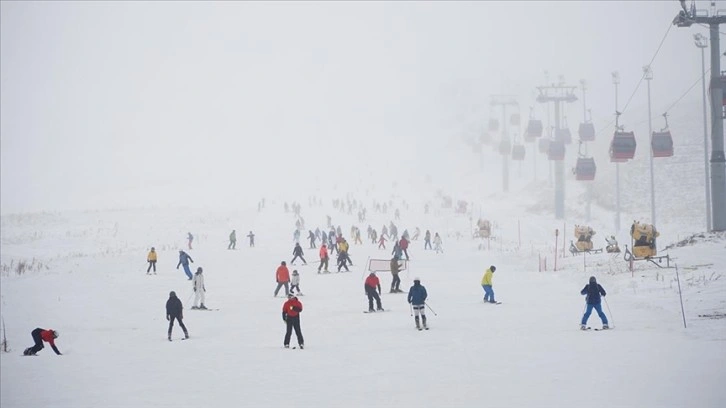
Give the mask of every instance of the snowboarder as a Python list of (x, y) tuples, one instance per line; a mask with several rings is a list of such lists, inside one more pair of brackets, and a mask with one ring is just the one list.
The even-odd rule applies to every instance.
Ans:
[(321, 273), (321, 269), (325, 268), (324, 269), (324, 272), (327, 273), (329, 272), (328, 267), (329, 257), (327, 247), (327, 245), (323, 244), (320, 249), (319, 254), (320, 260), (320, 264), (318, 268), (318, 273)]
[(304, 265), (307, 265), (307, 263), (303, 256), (303, 250), (299, 243), (296, 243), (293, 252), (294, 257), (293, 258), (290, 265), (294, 265), (294, 261), (298, 258), (302, 260)]
[(492, 303), (496, 303), (494, 296), (494, 292), (492, 286), (492, 282), (493, 274), (496, 270), (496, 267), (492, 264), (486, 271), (482, 279), (481, 284), (483, 288), (485, 293), (484, 298), (484, 302)]
[(229, 242), (228, 249), (236, 249), (236, 230), (234, 230), (230, 233), (229, 238)]
[(425, 309), (425, 301), (427, 297), (427, 292), (425, 287), (420, 284), (420, 278), (414, 278), (414, 285), (410, 289), (408, 295), (408, 303), (412, 305), (412, 308), (415, 318), (416, 329), (422, 330), (419, 324), (419, 315), (424, 329), (428, 329), (426, 322)]
[(178, 264), (176, 267), (177, 271), (178, 270), (180, 265), (183, 266), (186, 276), (187, 274), (188, 280), (192, 280), (193, 278), (192, 274), (189, 268), (189, 262), (193, 263), (194, 262), (192, 258), (185, 252), (181, 249), (179, 252), (179, 260)]
[(301, 291), (299, 285), (300, 281), (300, 277), (298, 271), (294, 269), (292, 273), (291, 280), (290, 293), (293, 294), (296, 288), (297, 290), (298, 295), (301, 295)]
[(191, 250), (192, 250), (192, 243), (194, 238), (192, 234), (189, 231), (187, 236), (188, 244), (188, 249)]
[(369, 309), (367, 310), (370, 312), (374, 312), (373, 305), (373, 300), (375, 299), (378, 311), (385, 311), (382, 307), (380, 296), (381, 292), (380, 279), (376, 276), (375, 272), (371, 272), (365, 281), (364, 286), (365, 293), (368, 298)]
[(393, 277), (391, 285), (390, 293), (398, 293), (403, 292), (399, 287), (401, 281), (399, 275), (400, 269), (402, 265), (399, 263), (399, 259), (394, 256), (390, 262), (390, 269)]
[(283, 305), (282, 310), (282, 318), (286, 325), (286, 333), (284, 339), (284, 347), (289, 349), (289, 343), (293, 329), (294, 329), (298, 342), (299, 348), (304, 349), (304, 341), (300, 326), (300, 316), (299, 316), (303, 309), (303, 304), (291, 293), (287, 295), (288, 299)]
[(149, 265), (147, 269), (147, 275), (150, 274), (151, 269), (153, 268), (154, 275), (156, 272), (157, 254), (154, 247), (153, 246), (147, 256), (147, 261)]
[(186, 327), (183, 322), (183, 306), (180, 300), (176, 295), (175, 291), (170, 291), (169, 298), (166, 303), (166, 318), (169, 322), (168, 333), (168, 340), (171, 341), (171, 337), (174, 321), (177, 320), (185, 335), (185, 339), (189, 339), (189, 335)]
[(289, 294), (289, 285), (290, 277), (288, 268), (286, 266), (286, 262), (282, 261), (280, 265), (276, 271), (276, 278), (277, 286), (274, 292), (274, 296), (276, 297), (280, 289), (280, 288), (284, 286), (286, 295)]
[[(206, 289), (204, 283), (203, 271), (202, 267), (198, 267), (193, 280), (193, 289), (195, 293), (195, 297), (194, 302), (192, 309), (202, 309), (206, 310), (207, 308), (204, 303), (205, 303), (205, 299)], [(201, 302), (200, 306), (197, 306), (200, 300), (201, 298)]]
[(249, 247), (254, 247), (255, 245), (255, 240), (254, 242), (255, 235), (251, 230), (247, 236), (249, 239)]
[(591, 276), (589, 279), (589, 283), (580, 291), (581, 295), (586, 295), (586, 304), (587, 302), (586, 310), (581, 321), (581, 329), (586, 330), (587, 329), (586, 325), (593, 308), (596, 310), (603, 324), (603, 329), (609, 329), (608, 320), (601, 307), (601, 297), (606, 296), (606, 292), (600, 284), (598, 284), (595, 277)]
[(431, 235), (429, 230), (427, 230), (424, 238), (425, 244), (424, 249), (432, 249), (431, 244)]
[(38, 352), (44, 348), (43, 342), (49, 343), (54, 352), (58, 355), (63, 355), (58, 349), (55, 344), (55, 339), (59, 337), (58, 331), (50, 329), (46, 330), (41, 328), (37, 328), (31, 331), (31, 335), (34, 341), (34, 345), (25, 349), (23, 355), (29, 356), (30, 355), (34, 355)]

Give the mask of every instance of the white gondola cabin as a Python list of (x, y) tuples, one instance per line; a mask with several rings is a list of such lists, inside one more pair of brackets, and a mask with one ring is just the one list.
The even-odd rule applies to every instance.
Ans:
[(593, 124), (590, 122), (586, 122), (584, 123), (580, 123), (578, 130), (578, 134), (580, 141), (586, 142), (595, 140), (595, 130)]
[(548, 160), (555, 161), (559, 161), (564, 160), (565, 154), (565, 144), (561, 141), (556, 140), (554, 141), (550, 141), (548, 148)]

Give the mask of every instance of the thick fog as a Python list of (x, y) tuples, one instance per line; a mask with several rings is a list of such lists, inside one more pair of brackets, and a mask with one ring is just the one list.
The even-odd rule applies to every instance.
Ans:
[[(491, 94), (516, 94), (525, 119), (530, 105), (540, 117), (546, 111), (534, 101), (536, 85), (543, 85), (548, 70), (551, 82), (588, 83), (588, 100), (598, 131), (612, 119), (614, 104), (610, 72), (620, 71), (620, 107), (626, 103), (681, 5), (675, 1), (484, 2), (216, 2), (1, 2), (0, 51), (1, 211), (5, 213), (45, 210), (120, 207), (144, 205), (242, 203), (276, 192), (319, 192), (336, 184), (355, 191), (358, 180), (385, 184), (429, 171), (443, 172), (455, 186), (457, 166), (448, 155), (442, 163), (441, 152), (463, 142), (468, 133), (486, 128)], [(673, 27), (653, 64), (654, 117), (700, 76), (700, 51), (693, 44), (693, 35), (708, 29), (696, 26), (688, 29)], [(642, 122), (646, 99), (638, 96), (625, 111), (623, 122)], [(582, 120), (582, 106), (578, 102), (567, 107), (571, 126)], [(688, 101), (700, 101), (700, 91), (689, 95)]]

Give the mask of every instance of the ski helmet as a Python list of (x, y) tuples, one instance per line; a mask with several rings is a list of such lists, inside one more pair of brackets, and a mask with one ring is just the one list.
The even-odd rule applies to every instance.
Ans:
[(420, 278), (416, 277), (415, 277), (413, 281), (414, 282), (419, 282), (420, 284)]
[(176, 297), (176, 295), (175, 291), (171, 291), (169, 295), (171, 297)]
[(202, 273), (203, 271), (202, 267), (198, 267), (197, 269), (197, 273)]
[(595, 276), (591, 276), (589, 279), (589, 283), (596, 283), (596, 280)]
[(52, 334), (53, 334), (53, 338), (58, 338), (59, 336), (59, 332), (56, 330), (51, 330)]
[(298, 275), (298, 271), (297, 270), (293, 270), (292, 274), (294, 275)]
[(496, 271), (496, 267), (493, 265), (491, 265), (490, 268), (491, 271), (494, 272)]

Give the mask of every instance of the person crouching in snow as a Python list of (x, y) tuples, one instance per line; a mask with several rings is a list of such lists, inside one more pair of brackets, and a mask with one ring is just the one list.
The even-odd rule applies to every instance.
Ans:
[(38, 352), (44, 348), (43, 342), (48, 342), (53, 350), (57, 355), (63, 355), (56, 346), (54, 340), (59, 337), (58, 331), (50, 329), (46, 330), (40, 328), (36, 328), (30, 333), (34, 341), (34, 346), (29, 347), (25, 349), (23, 355), (29, 356), (30, 355), (34, 355)]
[(414, 278), (414, 285), (410, 289), (408, 295), (408, 303), (412, 305), (412, 309), (415, 317), (416, 328), (420, 330), (419, 317), (420, 316), (423, 328), (427, 328), (425, 312), (425, 301), (427, 297), (427, 292), (424, 286), (420, 284), (420, 278)]
[[(204, 283), (203, 271), (202, 267), (198, 267), (193, 280), (193, 287), (195, 294), (194, 305), (193, 303), (192, 309), (202, 309), (206, 310), (207, 308), (204, 303), (205, 303), (205, 295), (206, 291)], [(200, 306), (197, 306), (200, 300), (201, 300)]]
[(300, 278), (299, 274), (297, 270), (293, 270), (291, 278), (291, 283), (290, 292), (292, 295), (297, 288), (297, 291), (298, 295), (302, 295), (301, 291), (299, 286)]
[(591, 314), (593, 308), (596, 310), (603, 324), (603, 329), (609, 329), (608, 320), (601, 307), (601, 297), (606, 296), (606, 292), (600, 284), (598, 284), (595, 277), (591, 276), (589, 279), (589, 283), (580, 291), (581, 295), (586, 295), (586, 301), (587, 305), (585, 313), (582, 318), (581, 323), (581, 330), (587, 330), (586, 324)]
[(303, 309), (303, 305), (294, 294), (290, 293), (288, 295), (288, 300), (283, 304), (282, 313), (282, 318), (286, 325), (286, 333), (284, 339), (284, 347), (289, 349), (289, 343), (293, 329), (294, 329), (300, 349), (304, 349), (304, 341), (300, 326), (300, 316), (299, 316)]

